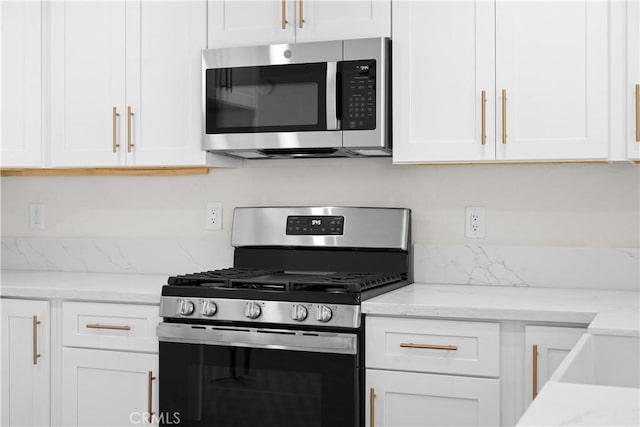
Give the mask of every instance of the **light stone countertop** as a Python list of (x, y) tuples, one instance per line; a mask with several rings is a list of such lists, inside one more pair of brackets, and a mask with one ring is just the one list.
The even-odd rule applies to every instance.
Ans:
[(633, 291), (514, 287), (495, 286), (413, 284), (365, 301), (362, 305), (362, 312), (368, 315), (426, 317), (461, 318), (483, 320), (511, 320), (590, 324), (588, 333), (627, 336), (640, 336), (640, 292)]
[(640, 389), (632, 388), (566, 383), (550, 381), (546, 383), (538, 395), (518, 422), (517, 426), (640, 426)]
[(22, 270), (1, 270), (0, 275), (0, 297), (7, 297), (45, 299), (67, 299), (97, 301), (130, 302), (148, 304), (159, 304), (162, 286), (167, 283), (168, 275), (96, 273), (32, 271)]

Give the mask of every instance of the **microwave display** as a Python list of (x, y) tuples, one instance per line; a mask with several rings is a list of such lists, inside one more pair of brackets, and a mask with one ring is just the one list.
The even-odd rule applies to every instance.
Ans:
[(376, 60), (357, 60), (355, 61), (342, 61), (339, 65), (339, 69), (342, 73), (342, 128), (345, 130), (372, 130), (376, 128)]

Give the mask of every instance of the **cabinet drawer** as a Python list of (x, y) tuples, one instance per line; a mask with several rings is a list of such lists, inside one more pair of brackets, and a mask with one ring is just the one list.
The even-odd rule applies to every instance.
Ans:
[(498, 323), (399, 318), (366, 317), (366, 367), (371, 368), (468, 375), (499, 376), (500, 334), (500, 327)]
[(158, 352), (158, 341), (156, 335), (156, 326), (160, 322), (158, 305), (148, 305), (109, 303), (72, 302), (63, 302), (63, 346), (77, 347), (154, 352)]

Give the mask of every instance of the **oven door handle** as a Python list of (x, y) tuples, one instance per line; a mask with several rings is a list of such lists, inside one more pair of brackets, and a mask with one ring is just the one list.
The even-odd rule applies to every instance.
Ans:
[(170, 342), (224, 346), (239, 347), (249, 347), (286, 350), (356, 355), (358, 344), (356, 334), (291, 330), (280, 330), (252, 328), (235, 328), (162, 322), (157, 327), (157, 335), (160, 342)]

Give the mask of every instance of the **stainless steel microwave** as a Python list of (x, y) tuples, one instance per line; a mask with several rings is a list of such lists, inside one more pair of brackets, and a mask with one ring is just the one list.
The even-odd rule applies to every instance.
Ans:
[(204, 127), (203, 150), (244, 158), (389, 156), (391, 152), (390, 103), (390, 40), (385, 37), (336, 41), (239, 47), (203, 50), (203, 101)]

